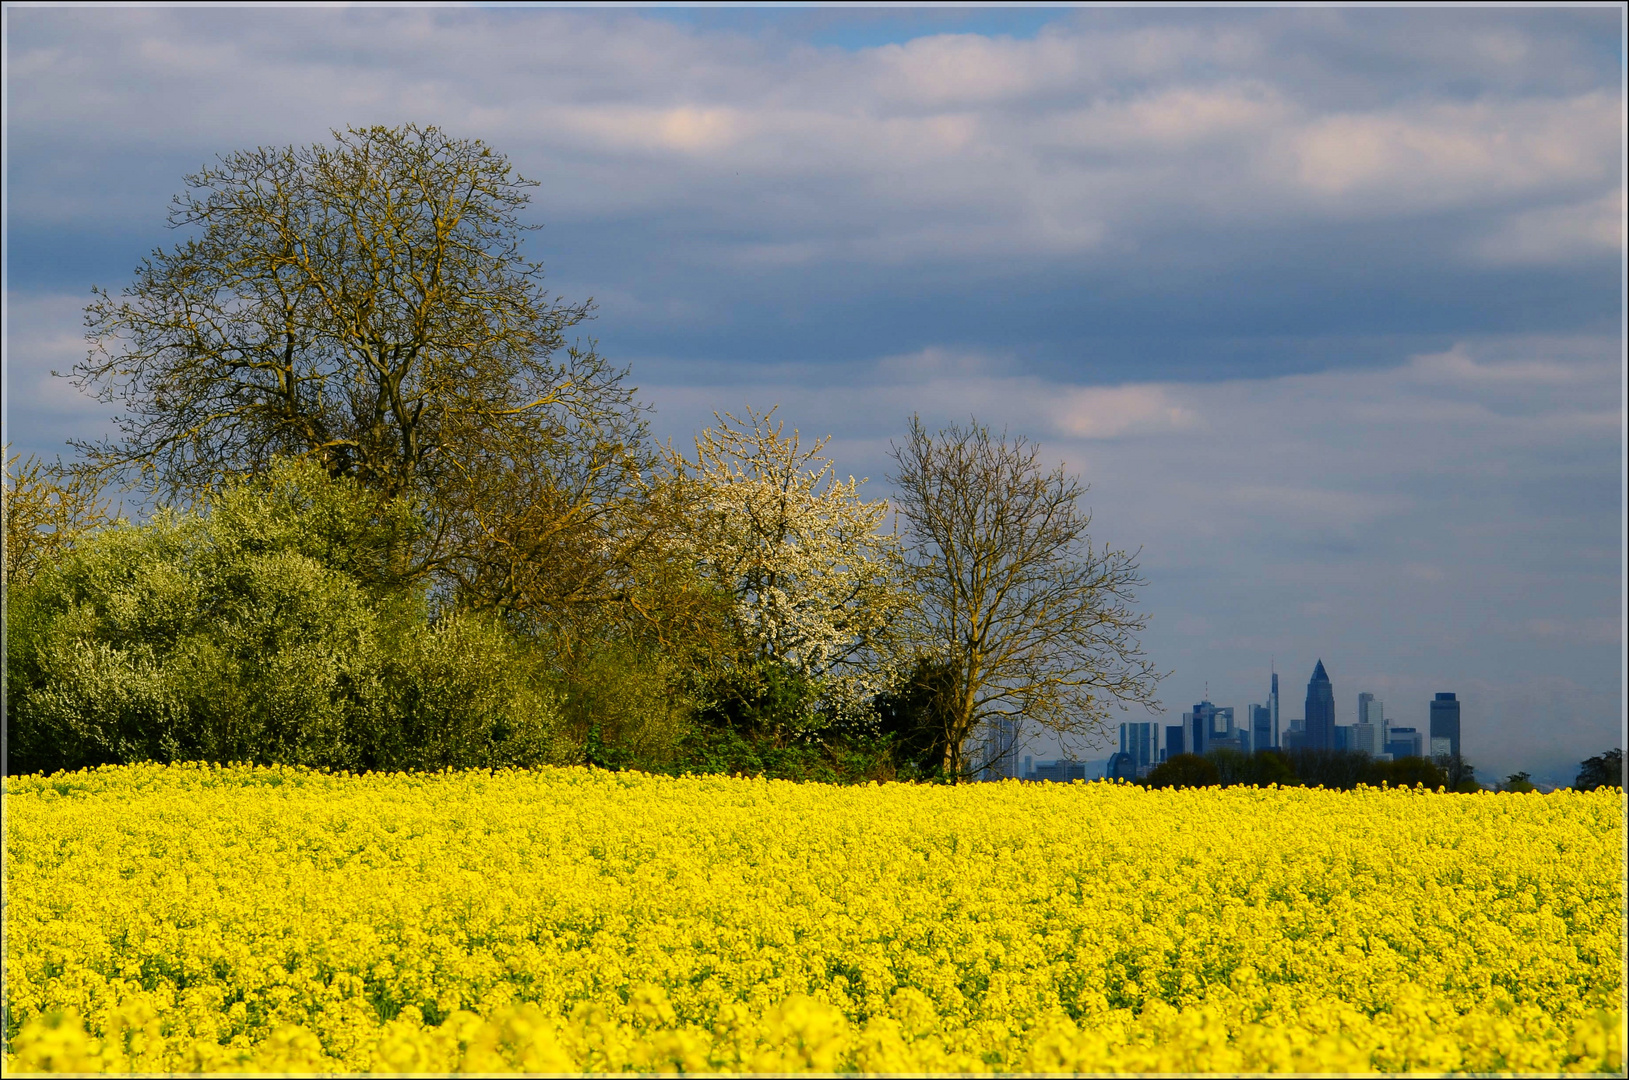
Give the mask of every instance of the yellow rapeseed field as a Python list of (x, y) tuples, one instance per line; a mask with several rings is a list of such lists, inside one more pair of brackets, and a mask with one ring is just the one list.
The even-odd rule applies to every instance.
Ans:
[(675, 779), (577, 769), (340, 777), (289, 769), (136, 766), (6, 781), (6, 1071), (1011, 1071), (1620, 1071), (1623, 1060), (1624, 797), (1618, 792), (1459, 796), (1402, 790), (1221, 789), (1153, 792), (1118, 784), (832, 787), (716, 777)]

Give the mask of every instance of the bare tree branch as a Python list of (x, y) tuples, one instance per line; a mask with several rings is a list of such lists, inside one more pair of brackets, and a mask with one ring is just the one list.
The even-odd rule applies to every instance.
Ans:
[(1113, 708), (1133, 704), (1157, 709), (1155, 692), (1160, 675), (1143, 655), (1138, 638), (1148, 618), (1131, 610), (1136, 589), (1142, 585), (1135, 554), (1093, 546), (1087, 531), (1091, 517), (1077, 506), (1085, 488), (1058, 468), (1046, 473), (1038, 463), (1038, 447), (1021, 438), (996, 437), (976, 422), (930, 434), (914, 416), (906, 443), (893, 447), (900, 509), (911, 527), (913, 568), (921, 605), (920, 650), (947, 666), (952, 675), (940, 713), (945, 721), (945, 772), (964, 777), (989, 763), (971, 743), (979, 731), (1001, 721), (1038, 725), (1065, 739), (1089, 739), (1104, 732)]

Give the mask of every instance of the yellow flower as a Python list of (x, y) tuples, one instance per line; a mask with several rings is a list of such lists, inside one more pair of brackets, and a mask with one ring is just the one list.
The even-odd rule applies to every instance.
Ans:
[(830, 787), (716, 777), (667, 778), (579, 769), (347, 776), (281, 768), (141, 765), (7, 780), (6, 1072), (738, 1072), (1621, 1071), (1623, 1064), (1622, 793), (1455, 796), (1408, 790), (1220, 789), (1152, 792), (1121, 784)]

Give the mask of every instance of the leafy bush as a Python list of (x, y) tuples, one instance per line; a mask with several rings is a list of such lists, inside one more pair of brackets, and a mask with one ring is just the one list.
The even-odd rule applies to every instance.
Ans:
[(608, 768), (636, 767), (659, 770), (675, 761), (681, 754), (680, 745), (689, 733), (693, 703), (680, 684), (680, 674), (662, 653), (627, 641), (613, 639), (582, 645), (568, 662), (556, 661), (557, 681), (563, 730), (581, 749), (582, 762)]
[(374, 612), (355, 580), (291, 549), (223, 551), (200, 516), (163, 514), (147, 526), (112, 528), (82, 543), (13, 597), (14, 608), (26, 612), (10, 644), (8, 720), (12, 721), (12, 764), (23, 771), (142, 760), (252, 760), (339, 766), (356, 766), (351, 729), (368, 720), (377, 696), (378, 651)]
[(390, 643), (382, 668), (385, 702), (380, 723), (357, 734), (369, 767), (428, 769), (519, 766), (576, 761), (578, 751), (561, 724), (559, 696), (536, 649), (495, 618), (471, 612), (450, 612), (434, 622), (414, 621)]
[(233, 481), (195, 511), (158, 513), (146, 526), (115, 526), (82, 540), (9, 596), (7, 722), (10, 732), (9, 772), (26, 772), (148, 760), (250, 761), (351, 769), (522, 764), (555, 756), (558, 721), (553, 699), (501, 624), (458, 614), (430, 624), (425, 599), (406, 590), (397, 577), (403, 548), (411, 541), (412, 515), (399, 505), (383, 505), (311, 466), (287, 463), (258, 479)]

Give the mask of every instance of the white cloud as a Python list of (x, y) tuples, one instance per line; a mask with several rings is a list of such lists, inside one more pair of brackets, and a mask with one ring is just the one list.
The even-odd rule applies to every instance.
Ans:
[(1612, 183), (1622, 147), (1623, 108), (1617, 94), (1596, 91), (1566, 99), (1440, 104), (1368, 114), (1338, 114), (1313, 118), (1287, 137), (1296, 180), (1311, 194), (1329, 199), (1348, 211), (1358, 206), (1367, 212), (1476, 204), (1490, 196)]
[[(1498, 224), (1443, 257), (1525, 261), (1570, 259), (1618, 242), (1605, 200), (1615, 190), (1623, 114), (1616, 86), (1525, 95), (1498, 83), (1499, 73), (1520, 67), (1529, 81), (1576, 69), (1551, 41), (1511, 27), (1484, 26), (1468, 40), (1422, 22), (1415, 42), (1313, 15), (1118, 26), (1078, 17), (1025, 40), (955, 33), (848, 51), (685, 29), (659, 18), (568, 10), (184, 9), (15, 10), (8, 68), (12, 154), (60, 160), (65, 181), (46, 190), (13, 190), (13, 204), (63, 220), (91, 220), (114, 205), (84, 180), (105, 155), (163, 152), (202, 156), (251, 143), (312, 140), (343, 124), (426, 120), (490, 138), (546, 183), (551, 215), (617, 216), (659, 207), (730, 235), (747, 260), (776, 266), (829, 258), (894, 263), (956, 256), (1088, 253), (1176, 223), (1316, 222), (1466, 208), (1498, 213)], [(1350, 68), (1353, 41), (1435, 73), (1460, 69), (1493, 89), (1467, 102), (1428, 88), (1361, 108), (1334, 106), (1330, 87), (1360, 86), (1373, 98), (1374, 75)], [(1319, 56), (1329, 68), (1321, 83), (1302, 72)]]
[(1115, 387), (1095, 387), (1072, 389), (1059, 393), (1050, 410), (1053, 430), (1068, 436), (1091, 439), (1109, 439), (1132, 435), (1146, 435), (1188, 430), (1200, 426), (1199, 414), (1177, 402), (1165, 388), (1154, 384)]
[(1555, 264), (1581, 256), (1624, 253), (1625, 191), (1620, 187), (1616, 192), (1602, 197), (1514, 213), (1506, 218), (1492, 233), (1479, 239), (1472, 248), (1473, 255), (1492, 264)]

